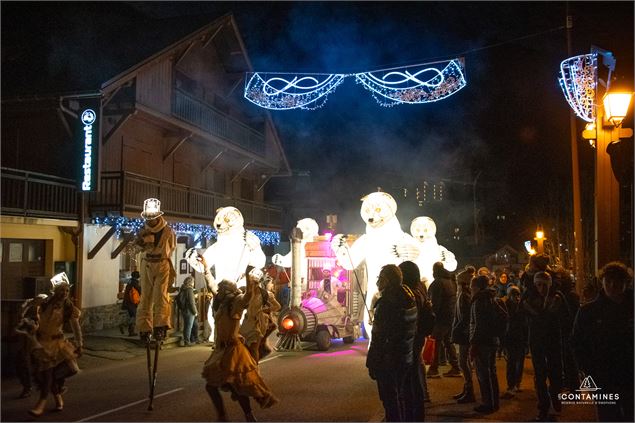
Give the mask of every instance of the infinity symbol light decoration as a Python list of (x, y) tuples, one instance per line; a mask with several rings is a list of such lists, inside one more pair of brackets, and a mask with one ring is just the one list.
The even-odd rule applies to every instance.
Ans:
[(574, 111), (576, 115), (587, 122), (595, 122), (595, 109), (594, 105), (597, 80), (597, 55), (593, 53), (589, 54), (581, 55), (569, 58), (561, 62), (560, 69), (560, 75), (558, 79), (566, 100)]
[[(466, 85), (463, 69), (463, 62), (460, 58), (450, 61), (422, 64), (393, 69), (351, 74), (288, 74), (280, 73), (270, 74), (250, 73), (245, 86), (244, 97), (253, 103), (261, 107), (274, 110), (301, 109), (311, 110), (324, 106), (328, 96), (349, 76), (355, 76), (356, 82), (362, 84), (382, 106), (392, 106), (396, 104), (419, 104), (437, 101), (452, 95)], [(440, 63), (447, 64), (441, 69), (432, 66)]]
[(279, 76), (273, 77), (265, 80), (259, 73), (254, 73), (246, 84), (244, 95), (246, 99), (261, 107), (276, 110), (280, 110), (300, 108), (308, 110), (316, 109), (323, 106), (329, 94), (334, 91), (337, 86), (341, 84), (347, 75), (339, 74), (322, 75), (318, 74), (298, 75), (289, 80)]
[(421, 68), (429, 64), (409, 66), (398, 71), (392, 71), (387, 73), (380, 71), (355, 74), (356, 82), (360, 83), (371, 92), (380, 105), (388, 107), (403, 103), (412, 104), (418, 104), (439, 101), (457, 92), (467, 84), (464, 77), (462, 67), (459, 60), (452, 60), (441, 70), (434, 67)]

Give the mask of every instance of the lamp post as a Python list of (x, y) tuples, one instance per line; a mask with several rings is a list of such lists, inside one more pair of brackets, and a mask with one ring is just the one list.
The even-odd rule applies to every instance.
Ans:
[(542, 225), (538, 225), (537, 229), (535, 233), (535, 238), (533, 238), (537, 241), (536, 252), (540, 254), (544, 253), (544, 243), (545, 239), (544, 232)]
[(621, 128), (622, 121), (627, 114), (633, 92), (623, 92), (611, 91), (609, 86), (601, 104), (596, 101), (596, 120), (583, 133), (584, 139), (595, 140), (596, 148), (595, 179), (595, 230), (594, 245), (595, 253), (594, 268), (596, 275), (600, 268), (610, 261), (618, 259), (620, 254), (619, 223), (619, 184), (612, 170), (610, 156), (607, 150), (612, 143), (618, 143), (623, 138), (629, 138), (633, 136), (633, 130), (629, 128)]

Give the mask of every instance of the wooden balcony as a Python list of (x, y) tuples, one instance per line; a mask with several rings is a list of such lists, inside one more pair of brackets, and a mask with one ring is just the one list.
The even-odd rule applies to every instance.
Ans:
[(264, 156), (266, 152), (265, 147), (265, 139), (264, 135), (233, 118), (217, 110), (205, 102), (179, 89), (175, 89), (171, 112), (174, 116), (211, 134), (259, 155)]
[(0, 211), (2, 215), (47, 218), (78, 220), (77, 193), (76, 181), (72, 180), (34, 172), (2, 167), (1, 172), (1, 190), (2, 194)]
[(282, 209), (250, 201), (232, 198), (222, 194), (150, 178), (129, 172), (101, 172), (101, 192), (91, 193), (89, 197), (89, 211), (91, 215), (104, 214), (117, 214), (122, 215), (126, 212), (140, 213), (145, 199), (153, 197), (161, 200), (161, 208), (169, 217), (177, 217), (208, 221), (211, 225), (218, 207), (233, 206), (239, 209), (243, 215), (246, 227), (267, 230), (280, 230), (282, 223)]

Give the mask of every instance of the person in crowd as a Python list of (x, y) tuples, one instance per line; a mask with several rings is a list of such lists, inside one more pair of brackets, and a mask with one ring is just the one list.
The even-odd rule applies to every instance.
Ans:
[(526, 292), (527, 296), (522, 301), (522, 306), (529, 319), (529, 342), (531, 357), (535, 375), (534, 379), (535, 389), (538, 401), (538, 414), (534, 421), (546, 421), (551, 407), (557, 412), (561, 412), (561, 404), (558, 396), (562, 387), (562, 360), (561, 323), (566, 312), (562, 295), (552, 289), (552, 278), (550, 274), (544, 271), (534, 272), (532, 287)]
[(496, 371), (495, 355), (499, 341), (495, 329), (494, 319), (498, 318), (494, 309), (494, 303), (495, 291), (489, 287), (490, 278), (484, 274), (471, 279), (470, 288), (472, 296), (472, 302), (470, 312), (470, 321), (469, 338), (470, 348), (469, 352), (470, 358), (474, 360), (481, 394), (481, 404), (473, 408), (475, 412), (485, 414), (491, 414), (499, 409), (499, 388)]
[(196, 319), (198, 315), (198, 311), (197, 309), (193, 291), (194, 279), (192, 276), (187, 276), (184, 281), (179, 291), (177, 299), (177, 305), (179, 308), (183, 321), (183, 346), (186, 347), (192, 346), (195, 342), (192, 338), (192, 330)]
[(501, 272), (495, 285), (497, 293), (497, 297), (503, 300), (507, 300), (507, 289), (509, 285), (508, 282), (508, 274), (505, 272)]
[(16, 353), (15, 367), (17, 376), (22, 386), (22, 390), (17, 399), (22, 399), (30, 397), (32, 393), (33, 365), (30, 353), (32, 349), (35, 334), (39, 324), (39, 307), (48, 296), (45, 294), (40, 294), (33, 298), (28, 300), (23, 303), (21, 309), (21, 319), (15, 329), (15, 331), (18, 336), (18, 347)]
[(521, 296), (524, 300), (525, 295), (533, 295), (535, 294), (533, 282), (534, 276), (537, 272), (546, 272), (551, 273), (551, 269), (549, 266), (550, 257), (546, 254), (542, 253), (530, 256), (530, 259), (520, 280)]
[(508, 329), (505, 335), (501, 341), (503, 351), (507, 359), (506, 368), (507, 391), (500, 397), (504, 399), (509, 399), (514, 397), (516, 392), (520, 392), (525, 356), (527, 351), (528, 335), (528, 329), (527, 318), (520, 304), (521, 295), (520, 288), (514, 285), (510, 285), (507, 289), (507, 297), (506, 306), (509, 317)]
[(516, 274), (515, 272), (510, 272), (508, 276), (508, 285), (511, 286), (519, 286), (519, 279)]
[(450, 363), (451, 369), (442, 375), (449, 377), (461, 377), (461, 372), (458, 363), (457, 355), (454, 346), (450, 341), (450, 335), (456, 302), (457, 289), (456, 282), (453, 281), (452, 276), (444, 267), (442, 262), (436, 262), (433, 266), (433, 275), (434, 279), (428, 290), (429, 296), (432, 303), (435, 316), (435, 324), (432, 336), (436, 339), (436, 353), (428, 371), (427, 377), (432, 378), (439, 377), (439, 373), (438, 369), (441, 349), (445, 351), (446, 356)]
[(251, 266), (248, 266), (246, 272), (247, 277), (255, 284), (254, 293), (251, 297), (246, 313), (239, 332), (245, 339), (245, 344), (257, 363), (264, 356), (269, 354), (272, 350), (267, 341), (267, 337), (275, 328), (275, 323), (272, 317), (272, 313), (278, 312), (281, 308), (272, 292), (268, 291), (265, 287), (261, 285), (266, 280), (262, 271)]
[[(190, 334), (190, 342), (193, 344), (199, 344), (202, 342), (199, 336), (199, 317), (198, 313), (199, 301), (199, 295), (203, 295), (193, 286), (193, 292), (194, 302), (197, 308), (197, 315), (195, 316)], [(194, 275), (191, 276), (194, 278)]]
[[(128, 323), (122, 323), (119, 327), (122, 336), (125, 332), (126, 327), (129, 335), (127, 336), (137, 336), (135, 329), (135, 324), (137, 308), (140, 301), (141, 289), (139, 282), (140, 274), (136, 270), (131, 273), (131, 277), (125, 288), (123, 295), (122, 310), (126, 311), (128, 315)], [(136, 293), (132, 290), (136, 290)]]
[(374, 306), (372, 335), (366, 362), (370, 377), (376, 381), (380, 398), (383, 404), (385, 415), (385, 421), (406, 421), (402, 414), (403, 406), (403, 400), (406, 396), (405, 385), (407, 373), (411, 370), (414, 361), (413, 348), (417, 322), (417, 308), (414, 294), (411, 289), (402, 284), (403, 276), (401, 270), (396, 265), (386, 265), (381, 268), (377, 281), (377, 285), (380, 295)]
[(563, 320), (559, 323), (561, 324), (562, 348), (562, 356), (564, 377), (563, 378), (563, 388), (570, 392), (576, 391), (580, 385), (579, 370), (573, 352), (571, 345), (570, 338), (574, 320), (580, 307), (580, 296), (575, 292), (572, 274), (561, 266), (554, 267), (554, 279), (557, 279), (565, 308), (566, 313), (562, 312)]
[(472, 377), (472, 368), (469, 356), (469, 348), (470, 344), (469, 339), (471, 299), (470, 283), (475, 273), (475, 268), (472, 266), (467, 266), (462, 272), (457, 275), (458, 293), (451, 334), (451, 342), (459, 345), (459, 364), (464, 380), (463, 388), (461, 392), (452, 397), (460, 404), (475, 402), (475, 398)]
[(171, 312), (170, 297), (168, 293), (168, 287), (175, 278), (176, 274), (172, 264), (171, 258), (176, 247), (176, 237), (174, 231), (167, 225), (167, 221), (162, 217), (163, 213), (160, 209), (160, 200), (151, 198), (144, 201), (144, 209), (140, 216), (145, 220), (144, 228), (140, 231), (135, 243), (143, 249), (142, 263), (143, 268), (141, 284), (142, 293), (137, 310), (136, 326), (142, 340), (149, 341), (151, 333), (156, 340), (162, 340), (166, 337), (167, 331), (171, 326)]
[(592, 280), (587, 282), (584, 286), (582, 292), (581, 301), (581, 305), (588, 303), (595, 300), (602, 289), (595, 277)]
[(403, 275), (403, 284), (413, 292), (417, 309), (417, 320), (416, 331), (413, 343), (413, 363), (411, 369), (407, 371), (405, 394), (403, 404), (402, 415), (406, 421), (424, 421), (425, 417), (424, 401), (430, 397), (427, 386), (425, 365), (421, 356), (426, 337), (431, 334), (434, 324), (434, 319), (431, 303), (427, 297), (424, 284), (422, 283), (418, 266), (413, 261), (405, 261), (398, 265)]
[(575, 319), (571, 339), (572, 346), (580, 369), (586, 376), (592, 377), (595, 383), (603, 392), (612, 393), (619, 397), (615, 404), (596, 404), (597, 420), (615, 422), (634, 422), (633, 376), (634, 368), (633, 360), (634, 354), (634, 319), (633, 290), (629, 286), (632, 282), (632, 274), (624, 264), (617, 262), (612, 262), (605, 265), (601, 270), (599, 277), (602, 287), (595, 300), (581, 306)]
[[(70, 284), (64, 272), (53, 277), (52, 281), (53, 285), (52, 295), (43, 300), (38, 309), (39, 318), (37, 330), (31, 344), (32, 348), (30, 352), (33, 362), (35, 378), (40, 392), (39, 398), (35, 406), (28, 412), (36, 418), (43, 414), (47, 403), (49, 394), (53, 394), (56, 411), (62, 411), (64, 407), (63, 397), (62, 396), (66, 389), (64, 380), (80, 371), (76, 360), (81, 356), (83, 344), (82, 332), (79, 323), (80, 311), (69, 298)], [(73, 332), (74, 337), (72, 342), (64, 336), (63, 327), (68, 323)]]
[(213, 301), (213, 306), (216, 340), (214, 349), (204, 365), (202, 375), (206, 382), (206, 390), (212, 401), (217, 413), (217, 421), (228, 421), (226, 411), (220, 390), (231, 391), (233, 400), (237, 400), (245, 416), (245, 421), (256, 421), (251, 406), (250, 397), (254, 398), (262, 408), (269, 408), (278, 402), (258, 371), (258, 364), (245, 345), (239, 331), (240, 322), (243, 312), (248, 306), (252, 297), (258, 295), (257, 286), (259, 278), (253, 277), (247, 277), (245, 294), (240, 290), (234, 282), (224, 280), (219, 283)]
[(276, 297), (276, 299), (282, 308), (288, 308), (290, 304), (290, 288), (289, 283), (290, 283), (288, 270), (283, 267), (272, 264), (267, 268), (267, 274), (273, 279), (274, 283), (274, 290)]
[(487, 267), (483, 266), (483, 267), (478, 268), (476, 276), (486, 276), (489, 278), (490, 275), (490, 271)]

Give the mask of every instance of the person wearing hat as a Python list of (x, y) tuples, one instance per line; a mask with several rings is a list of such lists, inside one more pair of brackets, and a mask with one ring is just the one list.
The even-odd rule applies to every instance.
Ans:
[(552, 276), (545, 271), (537, 271), (533, 277), (533, 289), (527, 292), (527, 296), (521, 300), (522, 307), (527, 314), (529, 322), (529, 344), (534, 373), (534, 379), (535, 389), (538, 401), (538, 414), (534, 421), (546, 421), (551, 407), (558, 413), (561, 409), (561, 403), (558, 397), (562, 387), (562, 366), (561, 323), (566, 316), (564, 301), (562, 294), (552, 288)]
[(167, 331), (171, 326), (170, 320), (171, 314), (170, 298), (168, 292), (168, 287), (176, 275), (171, 259), (176, 247), (176, 237), (174, 232), (167, 224), (166, 220), (162, 217), (163, 213), (160, 209), (160, 200), (151, 198), (144, 201), (144, 209), (140, 216), (145, 219), (145, 226), (139, 233), (136, 240), (136, 244), (143, 248), (144, 252), (141, 263), (141, 298), (137, 309), (136, 326), (141, 338), (147, 341), (152, 333), (155, 339), (160, 340), (164, 339)]
[[(65, 272), (54, 276), (51, 280), (53, 287), (52, 294), (40, 304), (38, 311), (39, 318), (31, 352), (36, 380), (40, 391), (39, 399), (34, 408), (28, 411), (31, 415), (38, 417), (42, 415), (46, 406), (49, 394), (52, 393), (55, 401), (55, 411), (62, 411), (64, 406), (62, 395), (65, 391), (65, 379), (75, 374), (79, 371), (77, 360), (81, 355), (83, 344), (82, 334), (79, 322), (80, 311), (69, 298), (70, 284)], [(63, 326), (69, 323), (75, 337), (72, 342), (64, 337)]]
[(226, 409), (220, 391), (231, 391), (231, 399), (238, 402), (244, 414), (245, 421), (257, 421), (252, 411), (250, 398), (254, 399), (263, 409), (271, 407), (279, 401), (271, 391), (263, 379), (258, 369), (258, 364), (243, 342), (243, 337), (239, 334), (240, 320), (243, 312), (248, 306), (252, 297), (257, 294), (258, 277), (248, 277), (244, 294), (233, 281), (223, 280), (218, 283), (212, 306), (214, 317), (216, 339), (215, 347), (203, 367), (202, 376), (206, 381), (206, 390), (213, 404), (217, 414), (216, 421), (228, 421)]

